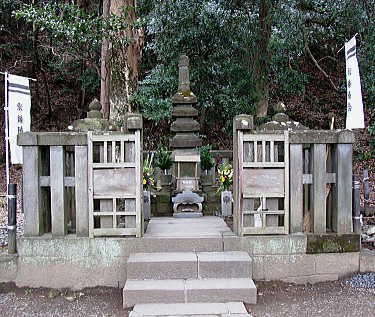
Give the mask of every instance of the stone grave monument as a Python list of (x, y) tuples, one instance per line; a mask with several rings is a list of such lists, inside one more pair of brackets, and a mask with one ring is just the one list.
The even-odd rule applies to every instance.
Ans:
[(199, 135), (200, 126), (196, 119), (198, 112), (194, 107), (197, 102), (197, 98), (190, 89), (189, 70), (189, 58), (185, 55), (181, 55), (179, 61), (179, 84), (177, 93), (172, 97), (173, 109), (172, 114), (174, 121), (171, 125), (171, 131), (174, 135), (170, 142), (170, 147), (172, 151), (172, 158), (174, 162), (174, 174), (176, 181), (176, 187), (174, 193), (176, 196), (172, 198), (174, 217), (198, 217), (202, 216), (202, 207), (203, 197), (199, 195), (199, 187), (200, 167), (199, 169), (200, 157), (198, 149), (203, 143)]

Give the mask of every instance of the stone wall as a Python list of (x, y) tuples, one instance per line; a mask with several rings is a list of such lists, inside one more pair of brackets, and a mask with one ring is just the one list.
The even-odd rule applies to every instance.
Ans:
[(302, 234), (279, 236), (266, 236), (238, 237), (229, 233), (220, 238), (99, 238), (91, 239), (82, 237), (68, 236), (57, 239), (52, 239), (48, 236), (20, 239), (18, 246), (18, 257), (0, 254), (0, 282), (7, 282), (14, 281), (19, 286), (80, 289), (97, 286), (123, 287), (126, 279), (126, 262), (130, 253), (139, 252), (223, 251), (240, 250), (248, 252), (253, 260), (253, 279), (258, 280), (279, 280), (296, 283), (316, 282), (334, 280), (347, 275), (361, 271), (375, 271), (375, 263), (373, 254), (367, 255), (359, 252), (306, 254), (307, 244), (307, 236)]

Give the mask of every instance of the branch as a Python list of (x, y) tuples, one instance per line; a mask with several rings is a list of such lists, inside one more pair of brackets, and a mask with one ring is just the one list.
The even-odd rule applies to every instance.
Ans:
[(104, 80), (101, 76), (101, 73), (99, 67), (93, 61), (89, 59), (84, 57), (84, 55), (80, 55), (82, 56), (73, 53), (67, 52), (60, 53), (56, 51), (55, 52), (55, 47), (48, 45), (43, 44), (39, 45), (43, 48), (50, 50), (54, 56), (58, 57), (66, 61), (67, 57), (83, 61), (85, 64), (95, 69), (99, 77), (100, 78)]
[(318, 62), (313, 55), (307, 44), (305, 46), (306, 53), (307, 52), (317, 68), (322, 72), (322, 73), (330, 82), (335, 91), (338, 91), (338, 89), (334, 83), (333, 82), (329, 75), (325, 72), (319, 64)]
[(337, 59), (331, 56), (324, 56), (326, 57), (322, 57), (322, 58), (318, 60), (318, 64), (319, 63), (324, 60), (327, 59), (329, 59), (337, 63), (339, 61)]

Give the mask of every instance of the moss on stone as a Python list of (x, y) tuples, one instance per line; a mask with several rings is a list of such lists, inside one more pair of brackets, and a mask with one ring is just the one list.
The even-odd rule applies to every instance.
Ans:
[(340, 235), (336, 234), (325, 234), (321, 235), (309, 234), (307, 237), (307, 253), (311, 254), (322, 253), (337, 253), (356, 252), (360, 251), (360, 239), (359, 235), (355, 234), (344, 234)]

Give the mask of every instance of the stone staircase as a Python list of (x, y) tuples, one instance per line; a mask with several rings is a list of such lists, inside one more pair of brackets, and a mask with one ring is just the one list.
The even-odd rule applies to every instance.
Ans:
[[(201, 308), (205, 314), (215, 315), (215, 313), (205, 313), (209, 306), (198, 306), (204, 303), (211, 303), (209, 307), (230, 311), (224, 303), (229, 303), (237, 308), (242, 302), (256, 304), (257, 291), (252, 278), (252, 261), (247, 252), (232, 251), (234, 252), (200, 252), (134, 253), (129, 256), (127, 264), (127, 279), (123, 291), (123, 304), (124, 308), (130, 307), (139, 304), (155, 304), (150, 307), (159, 307), (164, 310), (172, 309), (176, 317), (175, 305), (179, 305), (181, 311), (192, 310)], [(153, 308), (154, 316), (157, 316), (157, 311)], [(148, 305), (140, 305), (147, 310)], [(143, 316), (138, 311), (136, 316)], [(159, 315), (168, 316), (167, 312)], [(218, 303), (215, 307), (212, 303)], [(193, 316), (195, 314), (184, 314)]]

